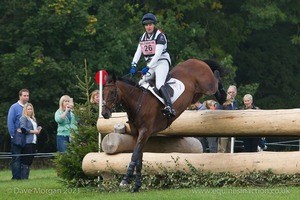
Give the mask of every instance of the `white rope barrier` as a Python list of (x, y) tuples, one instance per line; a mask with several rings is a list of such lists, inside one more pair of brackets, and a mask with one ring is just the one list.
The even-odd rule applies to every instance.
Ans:
[(13, 155), (9, 152), (0, 152), (0, 159), (11, 159), (12, 157), (19, 156), (32, 156), (32, 155), (36, 158), (46, 158), (53, 157), (58, 153), (42, 153), (26, 154), (13, 154)]

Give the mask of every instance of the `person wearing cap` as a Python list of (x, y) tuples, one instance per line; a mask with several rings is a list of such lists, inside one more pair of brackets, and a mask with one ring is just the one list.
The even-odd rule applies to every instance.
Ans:
[(162, 113), (166, 115), (171, 117), (175, 117), (176, 113), (172, 107), (172, 103), (168, 92), (165, 85), (166, 78), (168, 74), (171, 63), (170, 55), (167, 51), (167, 39), (164, 33), (156, 27), (157, 21), (156, 16), (151, 13), (146, 13), (142, 18), (142, 24), (146, 30), (140, 38), (138, 46), (133, 58), (131, 65), (130, 74), (133, 75), (137, 72), (136, 66), (142, 54), (144, 57), (147, 64), (145, 68), (142, 69), (143, 76), (139, 82), (139, 85), (141, 85), (146, 81), (155, 78), (155, 87), (159, 90), (161, 95), (164, 100), (166, 106), (162, 109)]

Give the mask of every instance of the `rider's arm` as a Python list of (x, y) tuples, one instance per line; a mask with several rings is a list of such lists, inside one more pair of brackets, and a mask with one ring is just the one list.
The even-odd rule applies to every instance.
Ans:
[(142, 51), (140, 45), (138, 45), (137, 49), (133, 58), (132, 63), (138, 63), (139, 60), (142, 54)]
[(149, 64), (146, 65), (148, 66), (146, 67), (151, 68), (156, 64), (162, 53), (164, 48), (164, 45), (160, 44), (158, 44), (156, 45), (155, 54), (152, 58)]

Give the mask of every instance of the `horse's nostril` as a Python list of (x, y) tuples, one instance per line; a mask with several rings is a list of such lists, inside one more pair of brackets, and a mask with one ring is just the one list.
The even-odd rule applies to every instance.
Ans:
[(105, 113), (101, 115), (106, 119), (109, 119), (110, 117), (111, 116), (107, 113)]

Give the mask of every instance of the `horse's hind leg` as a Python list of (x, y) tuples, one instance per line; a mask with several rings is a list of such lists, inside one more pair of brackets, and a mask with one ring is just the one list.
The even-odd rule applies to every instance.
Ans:
[(219, 103), (222, 105), (225, 101), (226, 102), (227, 93), (226, 92), (221, 82), (219, 82), (218, 85), (218, 89), (216, 93), (214, 95)]
[(214, 95), (219, 103), (222, 105), (226, 100), (227, 94), (222, 84), (220, 79), (220, 75), (218, 70), (217, 69), (214, 73), (214, 75), (218, 83), (218, 89)]

